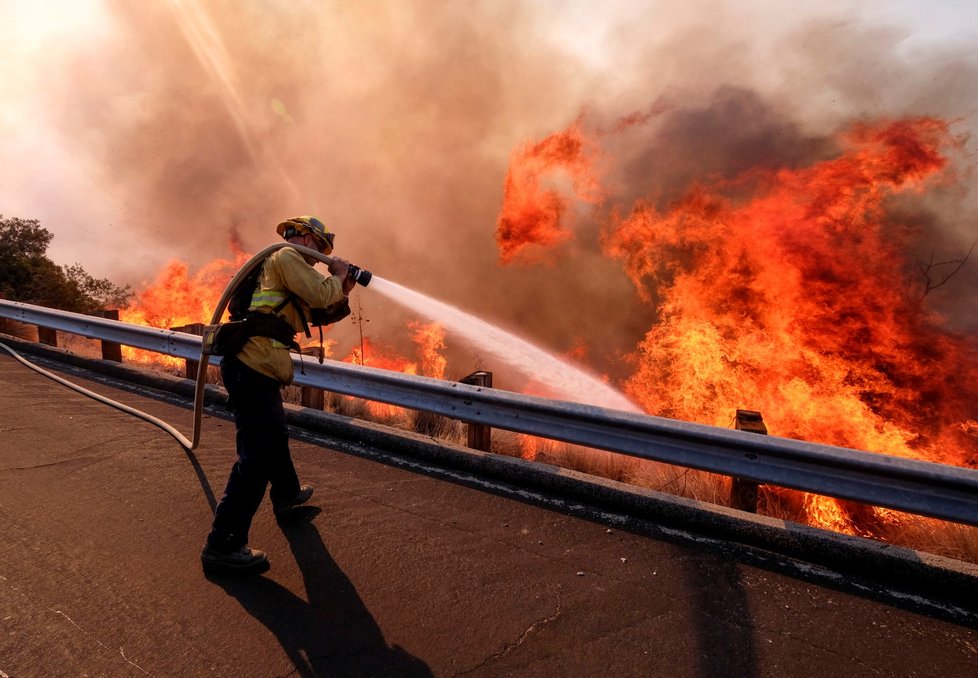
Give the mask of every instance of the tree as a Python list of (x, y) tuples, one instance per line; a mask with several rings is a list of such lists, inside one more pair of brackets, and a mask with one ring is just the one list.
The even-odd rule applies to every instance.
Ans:
[(924, 290), (920, 298), (921, 301), (933, 290), (942, 286), (961, 270), (970, 257), (978, 243), (973, 243), (968, 252), (961, 258), (935, 262), (933, 251), (927, 264), (918, 261), (918, 267), (923, 278)]
[(0, 260), (0, 293), (11, 299), (24, 300), (26, 291), (31, 285), (44, 258), (44, 253), (53, 236), (39, 225), (37, 220), (23, 220), (17, 218), (6, 220), (0, 215), (0, 249), (2, 253)]
[(105, 279), (95, 279), (77, 263), (70, 266), (58, 266), (45, 255), (54, 234), (41, 226), (37, 219), (5, 218), (0, 214), (0, 294), (8, 299), (83, 313), (88, 313), (109, 307), (125, 306), (131, 294), (130, 286), (120, 287)]
[(129, 302), (132, 295), (130, 286), (120, 287), (106, 279), (95, 279), (83, 269), (80, 264), (76, 263), (70, 266), (63, 266), (62, 270), (65, 276), (67, 284), (78, 289), (83, 297), (97, 309), (125, 307)]

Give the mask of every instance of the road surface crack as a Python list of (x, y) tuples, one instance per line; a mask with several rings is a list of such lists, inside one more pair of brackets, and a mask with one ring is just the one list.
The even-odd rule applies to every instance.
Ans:
[(15, 471), (22, 471), (62, 466), (74, 466), (80, 464), (85, 467), (108, 460), (122, 453), (121, 451), (101, 456), (87, 455), (82, 453), (94, 450), (97, 450), (125, 438), (121, 437), (116, 437), (104, 440), (74, 450), (73, 455), (82, 454), (84, 456), (73, 456), (56, 461), (24, 466), (13, 466), (0, 468), (0, 472)]
[(454, 674), (456, 676), (462, 676), (476, 672), (484, 668), (493, 662), (504, 657), (523, 644), (535, 630), (554, 621), (561, 615), (562, 609), (562, 603), (559, 590), (555, 592), (555, 607), (554, 611), (551, 615), (535, 621), (528, 625), (515, 641), (506, 645), (502, 650), (489, 656), (477, 666)]
[(0, 433), (9, 433), (23, 431), (30, 431), (34, 428), (26, 426), (6, 426), (4, 427), (0, 427)]
[(53, 462), (46, 463), (27, 466), (15, 466), (0, 468), (0, 472), (19, 471), (33, 470), (37, 469), (54, 467), (66, 465), (70, 466), (87, 461), (92, 463), (96, 463), (105, 459), (106, 457), (84, 456), (82, 457), (74, 457)]
[[(79, 625), (64, 612), (51, 608), (47, 608), (52, 612), (61, 616), (87, 637), (91, 638), (98, 646), (111, 653), (112, 650)], [(125, 662), (143, 673), (147, 675), (152, 675), (140, 666), (131, 661), (126, 655), (122, 647), (119, 647), (119, 653)]]

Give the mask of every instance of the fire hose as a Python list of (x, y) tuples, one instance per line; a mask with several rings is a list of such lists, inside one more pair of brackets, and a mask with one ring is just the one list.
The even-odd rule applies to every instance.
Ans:
[[(200, 359), (195, 383), (192, 439), (189, 439), (168, 423), (147, 413), (101, 395), (65, 379), (26, 360), (5, 344), (0, 343), (0, 347), (7, 351), (18, 361), (36, 372), (86, 396), (144, 420), (160, 428), (172, 436), (188, 451), (196, 450), (200, 442), (205, 382), (210, 355), (204, 341), (202, 341)], [(235, 291), (244, 279), (259, 266), (274, 252), (284, 247), (290, 247), (327, 265), (333, 264), (332, 258), (306, 247), (286, 242), (271, 245), (263, 249), (246, 262), (231, 279), (220, 298), (212, 316), (210, 325), (215, 326), (219, 324)], [(370, 272), (350, 264), (350, 276), (358, 283), (366, 287), (372, 276)]]

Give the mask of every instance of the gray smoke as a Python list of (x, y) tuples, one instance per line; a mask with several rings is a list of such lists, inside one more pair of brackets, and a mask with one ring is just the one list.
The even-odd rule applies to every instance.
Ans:
[[(290, 215), (318, 214), (338, 233), (336, 252), (377, 274), (455, 304), (564, 354), (583, 341), (593, 367), (616, 378), (630, 371), (625, 358), (654, 320), (656, 310), (640, 303), (618, 265), (601, 255), (598, 235), (610, 209), (644, 197), (664, 206), (694, 182), (735, 176), (752, 167), (801, 166), (833, 154), (833, 134), (854, 120), (926, 114), (955, 119), (962, 134), (971, 131), (976, 112), (976, 61), (965, 44), (906, 43), (906, 22), (871, 27), (854, 10), (822, 9), (804, 2), (787, 18), (780, 3), (711, 3), (636, 11), (631, 3), (611, 3), (603, 13), (583, 3), (444, 2), (378, 3), (135, 3), (110, 1), (111, 30), (94, 40), (52, 46), (37, 71), (45, 91), (44, 122), (54, 128), (90, 187), (90, 202), (112, 204), (112, 222), (101, 224), (44, 223), (60, 241), (103, 240), (114, 261), (81, 261), (96, 274), (139, 285), (171, 257), (197, 265), (228, 254), (233, 232), (251, 252), (275, 240), (274, 224)], [(500, 267), (493, 237), (509, 155), (518, 145), (564, 128), (579, 116), (606, 152), (608, 203), (577, 214), (574, 238), (545, 265)], [(915, 256), (960, 257), (976, 238), (976, 197), (951, 185), (901, 210), (923, 225)], [(969, 291), (978, 280), (978, 256), (931, 299), (964, 330), (978, 330), (978, 313)], [(410, 315), (361, 289), (362, 311), (378, 341), (409, 346), (403, 322)], [(651, 112), (641, 124), (621, 126), (624, 116)], [(480, 359), (457, 348), (462, 363)]]

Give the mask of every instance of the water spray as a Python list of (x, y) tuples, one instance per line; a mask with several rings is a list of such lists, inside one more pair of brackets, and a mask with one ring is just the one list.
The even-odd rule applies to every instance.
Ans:
[[(441, 322), (466, 339), (515, 366), (566, 397), (578, 397), (587, 392), (591, 404), (632, 412), (642, 412), (627, 397), (602, 380), (560, 359), (513, 334), (492, 325), (459, 309), (379, 277), (373, 289), (437, 322)], [(193, 432), (190, 439), (162, 420), (96, 394), (24, 361), (9, 347), (0, 345), (27, 366), (73, 389), (156, 425), (171, 435), (188, 451), (196, 450), (200, 443), (205, 384), (210, 357), (206, 342), (202, 341), (195, 386)], [(242, 282), (274, 252), (284, 247), (291, 247), (304, 255), (328, 265), (333, 264), (333, 259), (316, 250), (286, 242), (279, 242), (269, 246), (257, 253), (240, 268), (227, 285), (213, 312), (210, 324), (212, 328), (220, 324), (231, 298)], [(374, 278), (373, 273), (350, 263), (348, 277), (365, 288)]]

